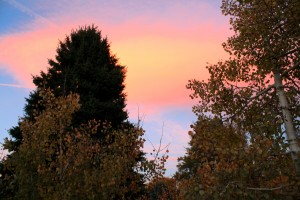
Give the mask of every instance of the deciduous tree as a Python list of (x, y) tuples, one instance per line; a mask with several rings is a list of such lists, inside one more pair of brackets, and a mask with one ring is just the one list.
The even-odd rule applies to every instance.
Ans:
[[(224, 15), (230, 15), (230, 23), (235, 34), (229, 38), (222, 46), (230, 55), (229, 59), (207, 66), (210, 76), (207, 82), (195, 80), (189, 81), (187, 88), (193, 91), (192, 97), (200, 101), (193, 109), (200, 119), (192, 126), (190, 148), (186, 149), (188, 154), (180, 159), (179, 170), (176, 176), (181, 188), (181, 197), (192, 199), (201, 196), (205, 199), (255, 199), (259, 198), (276, 199), (299, 198), (299, 179), (295, 175), (300, 173), (299, 158), (299, 140), (295, 132), (299, 129), (300, 109), (299, 105), (300, 69), (300, 23), (300, 2), (296, 0), (223, 0), (221, 9)], [(210, 119), (206, 115), (213, 115)]]
[(299, 156), (300, 150), (296, 133), (297, 128), (299, 131), (299, 121), (300, 111), (299, 103), (300, 95), (299, 91), (300, 87), (300, 14), (300, 0), (222, 0), (222, 13), (230, 16), (230, 23), (235, 34), (228, 38), (227, 42), (223, 44), (224, 49), (231, 55), (229, 59), (207, 67), (211, 76), (207, 82), (194, 80), (190, 81), (187, 87), (194, 91), (193, 98), (199, 98), (199, 104), (193, 108), (196, 113), (201, 113), (210, 112), (217, 116), (221, 116), (223, 120), (235, 123), (243, 130), (249, 133), (251, 138), (260, 137), (270, 138), (273, 137), (279, 140), (285, 135), (289, 145), (288, 149), (292, 157), (297, 174), (300, 175), (300, 165)]
[[(79, 104), (80, 98), (78, 94), (70, 94), (66, 96), (57, 97), (49, 90), (39, 90), (40, 98), (39, 104), (45, 108), (41, 111), (37, 110), (33, 111), (34, 121), (25, 118), (20, 121), (20, 127), (23, 134), (23, 141), (13, 158), (9, 160), (15, 167), (15, 171), (18, 182), (18, 190), (14, 198), (23, 199), (124, 199), (141, 198), (143, 193), (141, 192), (142, 176), (137, 173), (132, 173), (132, 168), (138, 171), (143, 166), (143, 171), (147, 172), (151, 169), (146, 160), (138, 161), (140, 156), (140, 152), (144, 142), (142, 129), (126, 128), (112, 131), (109, 124), (105, 125), (96, 120), (90, 120), (86, 124), (82, 124), (78, 127), (72, 127), (72, 114), (76, 112), (80, 108)], [(98, 142), (93, 139), (93, 134), (98, 134), (99, 127), (104, 135), (104, 145)], [(141, 196), (129, 196), (138, 194)], [(106, 130), (110, 134), (105, 134)]]
[(177, 199), (177, 195), (176, 180), (173, 178), (164, 177), (160, 177), (152, 180), (147, 184), (148, 196), (149, 196), (148, 199), (151, 200), (175, 200)]
[(258, 134), (257, 136), (249, 141), (246, 133), (233, 124), (225, 123), (219, 117), (210, 118), (206, 116), (199, 116), (198, 121), (192, 126), (193, 130), (189, 132), (191, 139), (185, 156), (179, 159), (178, 171), (175, 176), (177, 181), (180, 192), (179, 198), (186, 199), (261, 199), (277, 199), (298, 198), (298, 186), (296, 181), (290, 172), (293, 168), (293, 164), (291, 159), (286, 153), (286, 145), (283, 141), (279, 142), (271, 138), (264, 137)]

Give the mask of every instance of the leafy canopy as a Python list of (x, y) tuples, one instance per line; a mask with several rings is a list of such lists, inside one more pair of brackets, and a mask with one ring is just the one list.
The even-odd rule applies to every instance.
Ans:
[(232, 124), (222, 122), (220, 118), (216, 117), (212, 118), (203, 115), (198, 118), (197, 122), (192, 125), (192, 131), (189, 132), (191, 139), (185, 156), (179, 158), (178, 171), (175, 176), (179, 184), (180, 192), (179, 196), (183, 199), (198, 199), (200, 195), (202, 199), (257, 199), (266, 198), (285, 199), (289, 196), (297, 195), (297, 186), (296, 181), (291, 173), (293, 166), (291, 159), (286, 153), (286, 144), (281, 140), (280, 142), (266, 137), (258, 136), (249, 140), (246, 132), (241, 131), (238, 127)]
[(299, 127), (300, 111), (299, 103), (300, 95), (299, 91), (300, 85), (300, 45), (299, 47), (300, 29), (299, 20), (300, 2), (297, 0), (278, 0), (274, 1), (262, 0), (254, 0), (250, 1), (240, 0), (223, 0), (222, 7), (223, 14), (231, 16), (230, 23), (235, 34), (228, 38), (227, 42), (223, 44), (224, 49), (231, 55), (229, 59), (207, 67), (210, 76), (207, 82), (195, 80), (191, 80), (187, 86), (190, 89), (194, 92), (191, 96), (199, 99), (199, 104), (194, 107), (194, 112), (198, 114), (208, 112), (220, 117), (229, 122), (235, 123), (243, 130), (249, 133), (251, 137), (255, 137), (259, 135), (270, 138), (274, 137), (280, 139), (284, 135), (289, 142), (289, 146), (295, 165), (297, 172), (300, 172), (299, 157), (300, 150), (296, 136), (296, 132)]
[[(140, 160), (140, 155), (141, 149), (145, 140), (142, 137), (144, 133), (142, 129), (130, 128), (125, 128), (112, 131), (109, 124), (103, 125), (96, 120), (92, 120), (75, 128), (71, 126), (72, 116), (80, 107), (79, 102), (80, 98), (78, 94), (70, 94), (64, 97), (56, 97), (49, 89), (38, 91), (41, 99), (38, 103), (45, 108), (43, 111), (35, 110), (33, 114), (35, 121), (25, 118), (20, 121), (20, 125), (23, 135), (23, 141), (13, 158), (8, 160), (15, 166), (15, 171), (18, 182), (18, 189), (15, 197), (21, 199), (124, 199), (141, 198), (147, 194), (143, 191), (143, 178), (154, 176), (158, 177), (162, 176), (158, 170), (156, 174), (155, 169), (160, 167), (145, 159)], [(102, 144), (93, 139), (93, 135), (98, 133), (100, 127), (103, 137)], [(132, 171), (139, 172), (143, 171), (148, 177)], [(109, 131), (109, 135), (104, 133)]]
[[(255, 199), (259, 198), (276, 199), (298, 198), (299, 179), (295, 175), (300, 173), (299, 152), (300, 154), (299, 141), (296, 134), (299, 130), (300, 68), (300, 1), (296, 0), (223, 0), (221, 9), (224, 15), (230, 15), (230, 23), (234, 34), (222, 45), (229, 54), (229, 59), (207, 66), (210, 76), (207, 81), (190, 80), (186, 88), (193, 90), (192, 98), (196, 98), (200, 102), (192, 108), (199, 118), (192, 128), (190, 145), (185, 156), (181, 158), (178, 167), (177, 179), (181, 185), (180, 196), (187, 199), (197, 199), (199, 195), (206, 199)], [(292, 154), (292, 160), (287, 156)], [(212, 118), (206, 117), (208, 113)]]

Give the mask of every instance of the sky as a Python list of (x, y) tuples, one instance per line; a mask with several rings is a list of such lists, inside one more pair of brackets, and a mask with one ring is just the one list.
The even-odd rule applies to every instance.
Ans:
[(185, 88), (190, 79), (206, 80), (209, 76), (205, 66), (215, 63), (228, 57), (221, 45), (231, 35), (228, 18), (221, 14), (221, 0), (88, 0), (62, 0), (58, 1), (48, 0), (0, 0), (0, 140), (1, 144), (5, 137), (9, 137), (7, 130), (13, 126), (17, 125), (18, 119), (24, 115), (25, 99), (34, 88), (31, 77), (48, 68), (47, 60), (54, 58), (59, 41), (63, 41), (70, 32), (82, 26), (95, 24), (101, 31), (102, 36), (106, 36), (111, 44), (111, 51), (127, 69), (126, 83), (127, 107), (130, 121), (136, 123), (140, 115), (145, 133), (146, 140), (144, 151), (150, 153), (154, 147), (158, 148), (162, 133), (162, 146), (169, 145), (169, 159), (166, 164), (167, 171), (165, 175), (170, 176), (176, 172), (177, 158), (184, 155), (190, 139), (188, 133), (191, 124), (197, 119), (192, 110), (192, 106), (198, 102), (189, 98), (190, 91)]

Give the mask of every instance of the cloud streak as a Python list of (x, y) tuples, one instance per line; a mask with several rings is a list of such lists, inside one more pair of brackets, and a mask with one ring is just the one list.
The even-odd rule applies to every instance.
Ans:
[(0, 86), (9, 87), (19, 88), (28, 89), (32, 89), (34, 88), (27, 87), (23, 85), (14, 84), (10, 84), (0, 83)]
[(41, 23), (44, 23), (48, 25), (48, 26), (55, 27), (57, 28), (57, 24), (56, 26), (53, 22), (46, 18), (42, 16), (35, 12), (31, 9), (19, 2), (15, 0), (3, 0), (6, 2), (17, 9), (23, 13), (24, 13), (30, 16), (35, 18), (35, 19)]

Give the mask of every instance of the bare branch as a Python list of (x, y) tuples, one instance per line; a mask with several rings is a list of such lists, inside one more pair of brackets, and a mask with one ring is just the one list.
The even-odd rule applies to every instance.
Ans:
[(163, 121), (162, 130), (162, 131), (160, 139), (159, 147), (156, 153), (155, 159), (156, 161), (156, 158), (159, 156), (157, 155), (161, 152), (161, 148), (163, 135), (164, 130), (163, 132), (164, 128), (164, 123)]
[(139, 110), (139, 104), (138, 106), (138, 112), (137, 127), (138, 129), (143, 127), (143, 123), (145, 118), (145, 114), (143, 114), (141, 118)]
[(161, 152), (169, 147), (171, 143), (169, 143), (164, 147), (159, 151)]
[(138, 119), (137, 126), (138, 130), (140, 127), (140, 122), (139, 109), (139, 105), (138, 107)]
[(147, 140), (149, 141), (155, 151), (155, 147), (151, 141), (147, 136), (148, 135), (144, 134)]

